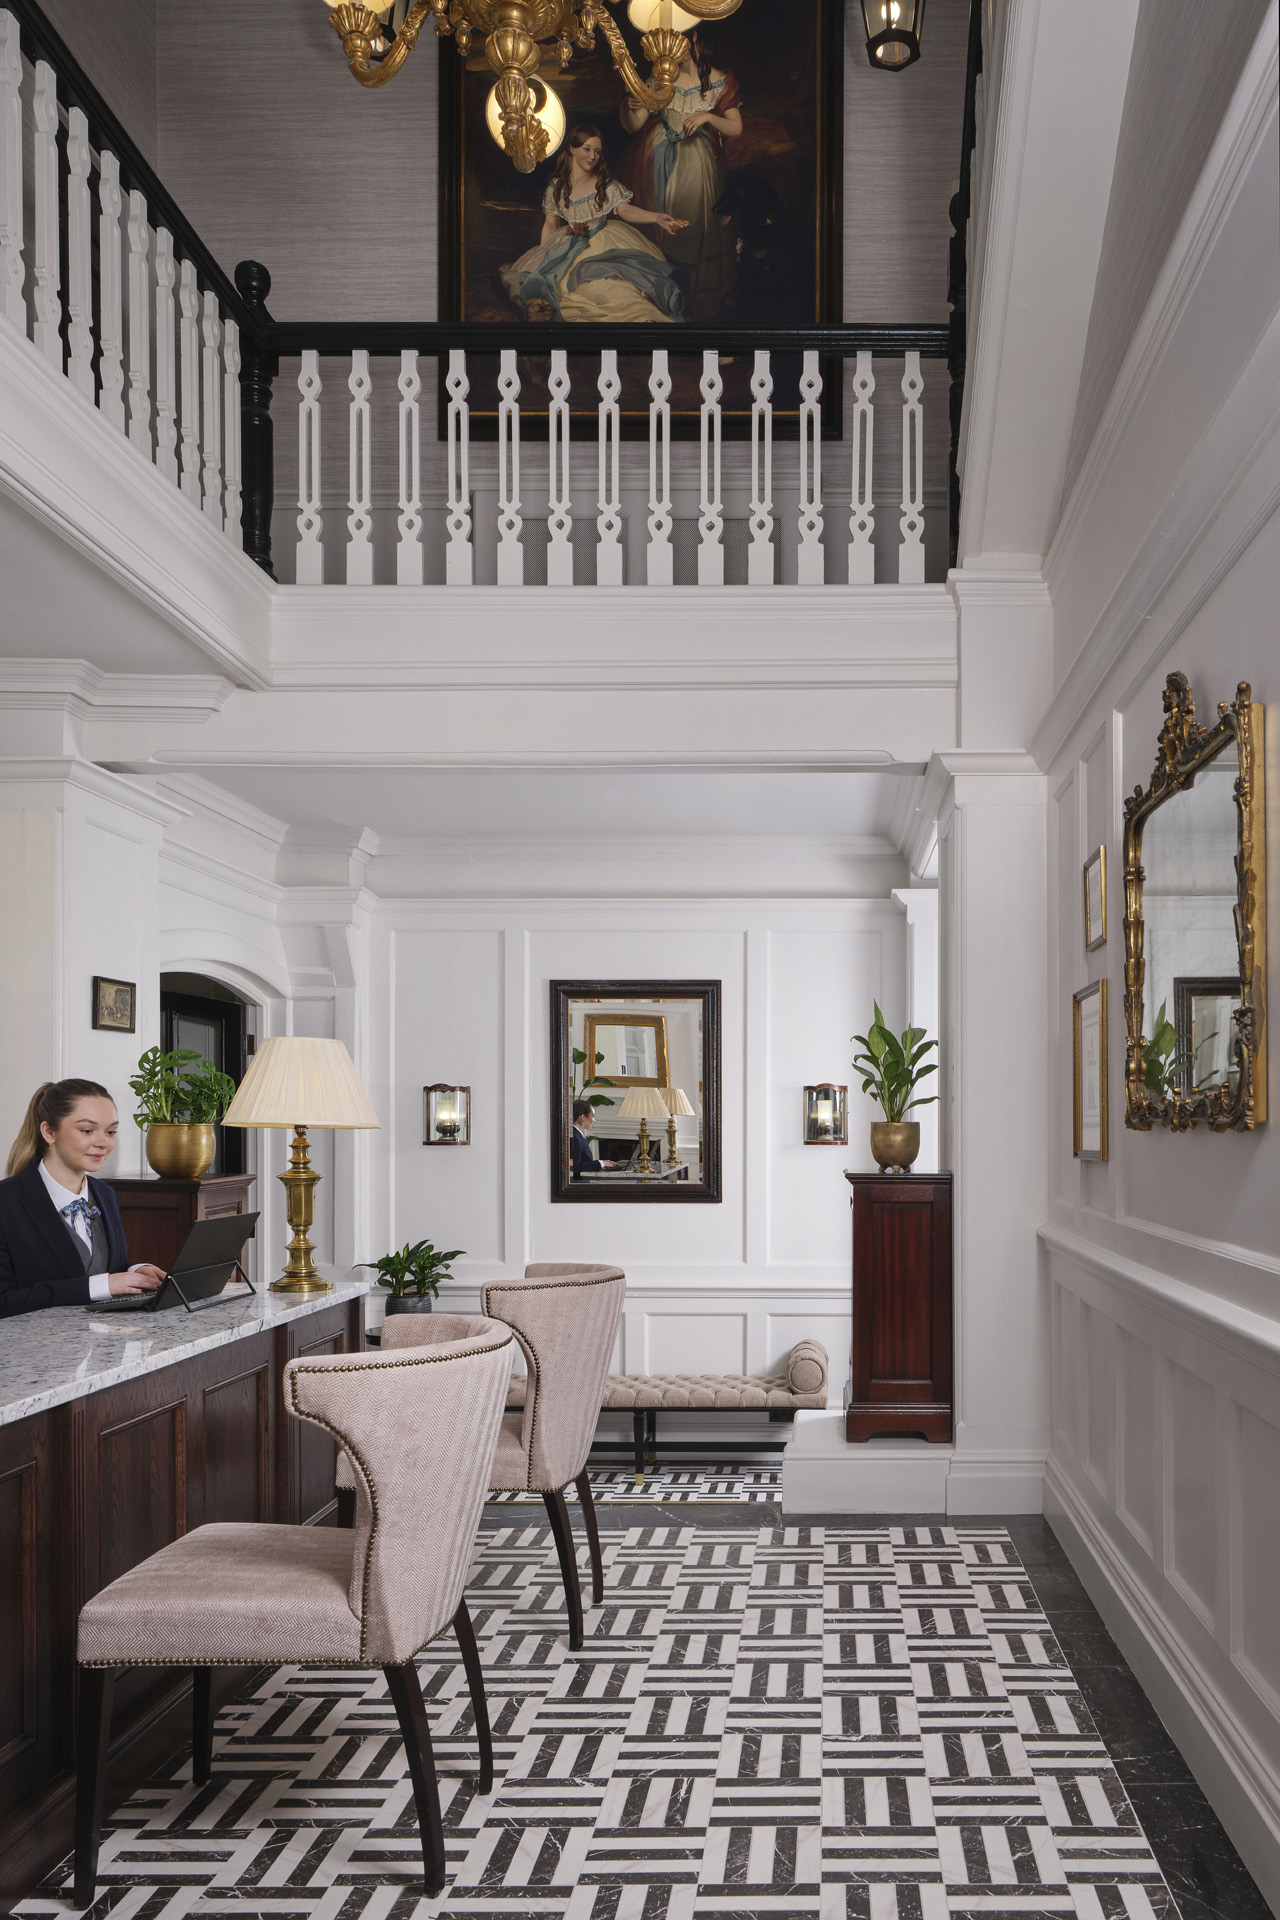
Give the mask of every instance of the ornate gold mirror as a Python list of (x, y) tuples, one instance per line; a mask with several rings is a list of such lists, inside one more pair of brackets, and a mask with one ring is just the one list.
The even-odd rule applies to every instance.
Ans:
[(1126, 1126), (1142, 1131), (1160, 1125), (1184, 1132), (1203, 1120), (1212, 1131), (1250, 1130), (1266, 1119), (1265, 975), (1266, 971), (1263, 707), (1252, 702), (1250, 684), (1240, 682), (1234, 703), (1219, 703), (1217, 724), (1207, 729), (1196, 721), (1194, 697), (1185, 674), (1171, 673), (1164, 688), (1164, 718), (1152, 779), (1125, 801), (1124, 856), (1125, 896)]

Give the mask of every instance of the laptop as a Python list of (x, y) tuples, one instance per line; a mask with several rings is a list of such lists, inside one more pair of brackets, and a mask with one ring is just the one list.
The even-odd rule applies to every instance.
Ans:
[(178, 1251), (160, 1287), (147, 1293), (114, 1296), (89, 1303), (87, 1310), (92, 1313), (150, 1313), (183, 1306), (190, 1312), (219, 1302), (222, 1298), (239, 1299), (247, 1296), (240, 1292), (224, 1297), (224, 1290), (235, 1273), (244, 1281), (249, 1295), (256, 1292), (241, 1264), (239, 1257), (247, 1241), (253, 1237), (260, 1213), (252, 1212), (195, 1221)]

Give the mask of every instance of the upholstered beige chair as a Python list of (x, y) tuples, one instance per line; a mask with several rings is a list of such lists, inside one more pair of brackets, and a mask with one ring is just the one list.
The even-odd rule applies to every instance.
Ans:
[(537, 1491), (543, 1495), (557, 1549), (566, 1595), (571, 1649), (582, 1647), (583, 1613), (572, 1532), (563, 1489), (576, 1483), (588, 1539), (595, 1606), (603, 1602), (603, 1573), (596, 1517), (586, 1462), (598, 1420), (626, 1286), (624, 1272), (613, 1266), (537, 1264), (527, 1267), (523, 1281), (487, 1283), (481, 1290), (482, 1313), (511, 1327), (525, 1354), (528, 1374), (523, 1411), (504, 1415), (489, 1483), (494, 1491)]
[(83, 1908), (94, 1899), (114, 1670), (135, 1665), (192, 1667), (195, 1678), (193, 1777), (208, 1780), (212, 1763), (211, 1669), (219, 1665), (301, 1664), (382, 1666), (394, 1701), (414, 1787), (428, 1898), (445, 1884), (445, 1858), (436, 1772), (414, 1655), (452, 1623), (456, 1627), (474, 1709), (481, 1757), (481, 1792), (492, 1787), (492, 1748), (482, 1675), (463, 1594), (509, 1382), (515, 1347), (507, 1327), (473, 1316), (437, 1315), (419, 1323), (417, 1342), (406, 1350), (292, 1360), (284, 1371), (285, 1402), (292, 1415), (324, 1428), (347, 1452), (355, 1473), (355, 1528), (219, 1523), (199, 1527), (139, 1564), (88, 1600), (79, 1619), (80, 1705), (74, 1899)]

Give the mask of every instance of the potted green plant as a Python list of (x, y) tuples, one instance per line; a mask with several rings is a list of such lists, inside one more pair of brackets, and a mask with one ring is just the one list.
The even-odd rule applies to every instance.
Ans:
[[(586, 1098), (594, 1108), (611, 1107), (616, 1103), (608, 1095), (597, 1092), (591, 1093), (587, 1089), (605, 1087), (615, 1088), (617, 1083), (612, 1079), (594, 1074), (594, 1067), (599, 1065), (605, 1058), (604, 1052), (596, 1051), (592, 1064), (593, 1072), (589, 1077), (586, 1072), (587, 1054), (583, 1049), (572, 1048), (571, 1089), (573, 1099)], [(579, 1067), (583, 1070), (580, 1085), (578, 1073)]]
[(378, 1285), (389, 1290), (385, 1313), (431, 1312), (441, 1278), (451, 1277), (450, 1266), (465, 1250), (440, 1251), (427, 1239), (414, 1244), (407, 1244), (401, 1249), (361, 1265), (379, 1274)]
[(215, 1125), (227, 1111), (235, 1092), (235, 1082), (194, 1049), (150, 1050), (142, 1055), (129, 1085), (140, 1101), (134, 1116), (136, 1124), (145, 1131), (147, 1161), (160, 1177), (199, 1179), (213, 1163), (216, 1151)]
[(933, 1103), (938, 1096), (916, 1096), (913, 1091), (926, 1076), (936, 1071), (936, 1063), (921, 1064), (925, 1054), (937, 1046), (936, 1040), (926, 1039), (924, 1030), (909, 1026), (898, 1038), (888, 1029), (877, 1002), (873, 1002), (874, 1020), (868, 1034), (852, 1036), (862, 1050), (853, 1057), (852, 1067), (863, 1075), (862, 1088), (879, 1103), (885, 1119), (870, 1125), (871, 1151), (881, 1171), (907, 1172), (920, 1151), (920, 1123), (906, 1119), (907, 1113), (919, 1105)]

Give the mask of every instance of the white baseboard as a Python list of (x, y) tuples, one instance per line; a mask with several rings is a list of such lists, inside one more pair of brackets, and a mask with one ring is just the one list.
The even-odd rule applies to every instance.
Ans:
[(1207, 1671), (1124, 1560), (1090, 1510), (1051, 1459), (1045, 1470), (1044, 1511), (1087, 1591), (1274, 1913), (1280, 1914), (1280, 1779), (1264, 1754), (1256, 1747)]
[(783, 1455), (783, 1506), (785, 1513), (934, 1514), (974, 1515), (1041, 1512), (1043, 1462), (1038, 1458), (958, 1453), (953, 1447), (913, 1439), (846, 1442), (843, 1412), (797, 1412), (792, 1438)]

